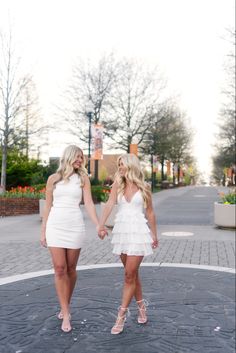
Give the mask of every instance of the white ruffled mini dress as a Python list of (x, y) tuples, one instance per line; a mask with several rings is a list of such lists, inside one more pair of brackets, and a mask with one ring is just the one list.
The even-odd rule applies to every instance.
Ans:
[(140, 190), (138, 190), (129, 202), (126, 200), (124, 195), (119, 195), (118, 200), (118, 210), (116, 216), (112, 233), (113, 237), (111, 242), (114, 246), (113, 249), (113, 253), (118, 255), (123, 254), (139, 256), (145, 256), (149, 255), (153, 253), (152, 247), (151, 245), (153, 241), (151, 235), (150, 230), (147, 224), (147, 220), (144, 214), (144, 203), (142, 195)]
[(46, 225), (46, 239), (48, 247), (56, 247), (70, 249), (78, 249), (82, 247), (85, 239), (85, 226), (82, 212), (79, 205), (82, 199), (81, 179), (77, 174), (73, 174), (69, 179), (69, 182), (61, 181), (57, 183), (53, 192), (53, 204), (50, 211)]

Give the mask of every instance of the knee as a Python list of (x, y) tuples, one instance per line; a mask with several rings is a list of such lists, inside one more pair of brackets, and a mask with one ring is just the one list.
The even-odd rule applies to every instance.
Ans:
[(126, 271), (125, 274), (125, 281), (127, 284), (131, 284), (135, 283), (137, 275), (136, 272)]
[(61, 278), (67, 274), (67, 266), (65, 265), (56, 265), (54, 269), (55, 269), (55, 275), (60, 278)]
[(71, 276), (76, 276), (76, 267), (74, 266), (68, 266), (67, 271), (68, 275)]

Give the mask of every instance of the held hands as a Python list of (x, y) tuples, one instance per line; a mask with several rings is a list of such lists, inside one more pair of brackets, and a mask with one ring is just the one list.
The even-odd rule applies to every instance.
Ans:
[(98, 233), (99, 238), (103, 240), (106, 235), (108, 235), (108, 231), (107, 230), (104, 226), (99, 226), (99, 224), (96, 228)]

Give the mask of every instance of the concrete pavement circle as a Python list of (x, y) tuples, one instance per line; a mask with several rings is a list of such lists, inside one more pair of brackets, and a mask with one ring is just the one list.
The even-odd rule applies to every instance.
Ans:
[(140, 268), (145, 297), (149, 302), (148, 312), (149, 320), (148, 324), (142, 326), (137, 323), (137, 309), (134, 301), (131, 305), (131, 317), (127, 320), (124, 333), (115, 337), (110, 334), (110, 329), (114, 322), (117, 309), (120, 303), (123, 277), (123, 272), (117, 264), (113, 267), (86, 269), (79, 271), (79, 281), (75, 291), (72, 303), (72, 320), (73, 330), (68, 335), (60, 331), (60, 323), (55, 314), (58, 310), (52, 275), (31, 278), (7, 284), (3, 284), (0, 288), (1, 307), (0, 322), (0, 353), (73, 353), (77, 352), (90, 353), (120, 352), (125, 353), (198, 353), (230, 353), (234, 352), (234, 286), (235, 278), (232, 269), (222, 271), (206, 270), (194, 267), (190, 268), (165, 266), (151, 266), (146, 264)]

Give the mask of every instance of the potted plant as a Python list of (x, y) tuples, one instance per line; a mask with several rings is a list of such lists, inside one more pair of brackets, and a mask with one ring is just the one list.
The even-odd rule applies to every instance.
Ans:
[(236, 195), (235, 191), (232, 191), (227, 194), (221, 193), (220, 194), (220, 200), (214, 203), (214, 220), (215, 224), (219, 227), (232, 228), (236, 228), (236, 215), (235, 217), (236, 209)]

